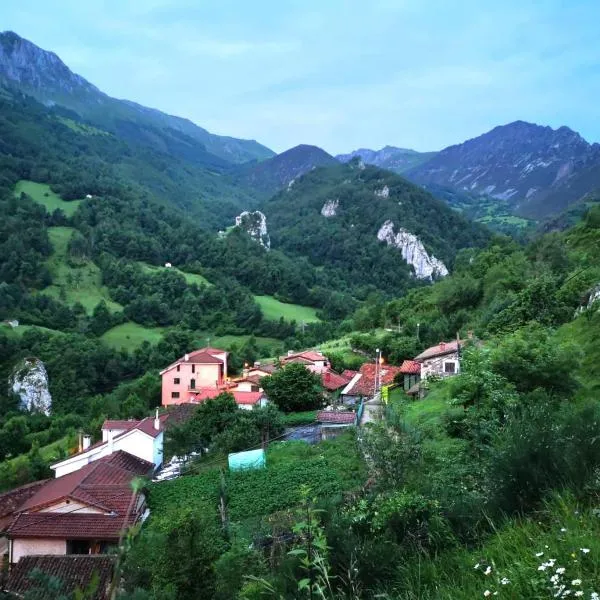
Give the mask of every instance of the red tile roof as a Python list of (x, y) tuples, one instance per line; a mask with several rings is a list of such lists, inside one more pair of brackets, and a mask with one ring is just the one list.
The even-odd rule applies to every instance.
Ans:
[(347, 369), (343, 371), (341, 375), (347, 379), (349, 381), (356, 375), (358, 374), (358, 371)]
[(5, 587), (6, 591), (20, 597), (33, 588), (37, 588), (35, 597), (41, 600), (54, 600), (56, 596), (55, 591), (41, 592), (34, 581), (30, 579), (30, 575), (33, 570), (38, 570), (48, 575), (56, 578), (62, 582), (62, 592), (70, 597), (77, 588), (86, 589), (97, 575), (97, 585), (92, 596), (85, 596), (91, 600), (108, 600), (108, 594), (116, 560), (116, 555), (79, 555), (45, 556), (24, 556), (12, 567)]
[(49, 480), (44, 480), (24, 485), (4, 493), (0, 494), (0, 532), (12, 521), (12, 514), (18, 510), (28, 499), (37, 493), (42, 486), (46, 484)]
[(204, 352), (210, 354), (222, 354), (229, 355), (229, 352), (226, 351), (222, 349), (219, 349), (211, 347), (205, 347), (190, 353), (190, 356), (200, 352)]
[(159, 372), (162, 374), (179, 364), (183, 363), (210, 364), (223, 364), (223, 360), (214, 355), (223, 355), (227, 356), (229, 353), (224, 350), (209, 347), (205, 347), (186, 354)]
[(323, 361), (328, 359), (324, 355), (317, 351), (311, 350), (306, 351), (298, 352), (280, 357), (280, 362), (284, 363), (287, 362), (294, 362), (298, 359), (302, 359), (310, 362)]
[[(264, 392), (231, 391), (226, 392), (230, 394), (234, 397), (236, 404), (241, 405), (256, 405), (264, 395)], [(205, 388), (198, 391), (195, 397), (196, 401), (201, 402), (205, 400), (214, 398), (226, 390), (222, 390), (211, 388)]]
[(322, 384), (324, 388), (330, 391), (334, 391), (343, 387), (348, 384), (349, 380), (341, 375), (330, 369), (328, 369), (321, 374), (321, 378)]
[(404, 374), (420, 374), (421, 369), (421, 365), (419, 362), (412, 360), (404, 360), (400, 368), (400, 372)]
[(22, 513), (17, 516), (8, 529), (8, 533), (11, 538), (49, 538), (95, 540), (117, 541), (122, 530), (135, 523), (138, 515), (130, 515), (127, 519), (125, 514), (94, 514), (78, 512), (53, 513), (43, 512), (36, 513)]
[(356, 417), (356, 413), (348, 411), (319, 411), (316, 417), (316, 421), (323, 423), (338, 424), (351, 424), (355, 422)]
[(463, 346), (465, 342), (461, 340), (461, 341), (454, 340), (450, 342), (441, 342), (434, 346), (428, 348), (417, 356), (415, 359), (417, 361), (421, 361), (450, 353), (456, 352), (458, 348)]
[[(361, 376), (350, 389), (345, 391), (345, 394), (351, 396), (359, 396), (370, 397), (374, 395), (376, 366), (374, 363), (364, 363), (361, 367), (359, 372)], [(381, 385), (388, 385), (393, 383), (395, 376), (401, 372), (401, 368), (397, 366), (385, 365), (381, 365)]]

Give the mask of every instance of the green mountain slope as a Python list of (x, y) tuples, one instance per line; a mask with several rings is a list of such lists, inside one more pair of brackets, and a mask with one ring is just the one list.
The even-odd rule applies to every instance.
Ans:
[[(266, 215), (272, 246), (291, 254), (305, 257), (316, 266), (326, 266), (339, 278), (365, 288), (372, 286), (392, 292), (399, 293), (416, 282), (413, 270), (402, 257), (401, 251), (379, 240), (378, 235), (386, 222), (392, 222), (395, 234), (402, 229), (418, 238), (424, 244), (424, 250), (438, 258), (451, 268), (456, 253), (460, 248), (482, 245), (490, 235), (485, 228), (472, 223), (420, 188), (393, 173), (373, 167), (365, 167), (355, 160), (349, 164), (315, 169), (298, 179), (291, 188), (281, 192), (263, 204), (261, 208)], [(414, 250), (407, 248), (409, 254)]]
[(152, 146), (180, 157), (193, 158), (201, 163), (213, 161), (218, 164), (217, 157), (224, 163), (239, 163), (255, 159), (259, 160), (273, 156), (272, 151), (253, 140), (242, 140), (231, 137), (214, 135), (186, 119), (170, 115), (129, 101), (112, 98), (78, 75), (71, 72), (56, 54), (44, 50), (12, 32), (2, 32), (0, 36), (0, 81), (34, 97), (46, 105), (58, 104), (70, 109), (88, 121), (129, 141)]

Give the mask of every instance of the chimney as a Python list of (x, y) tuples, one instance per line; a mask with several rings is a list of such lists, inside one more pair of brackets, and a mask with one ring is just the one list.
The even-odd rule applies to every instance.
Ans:
[(294, 353), (294, 351), (292, 350), (288, 350), (287, 355), (288, 357), (293, 355)]
[(89, 435), (84, 435), (83, 438), (82, 450), (87, 450), (91, 445), (91, 436)]
[(108, 437), (107, 442), (108, 446), (109, 454), (112, 454), (113, 452), (113, 431), (109, 429), (108, 432)]
[(156, 410), (154, 422), (154, 429), (158, 431), (160, 430), (160, 422), (159, 418), (158, 407)]
[(443, 341), (439, 343), (440, 351), (445, 351), (446, 343)]
[(189, 361), (189, 354), (186, 353), (184, 356), (184, 359), (186, 362)]

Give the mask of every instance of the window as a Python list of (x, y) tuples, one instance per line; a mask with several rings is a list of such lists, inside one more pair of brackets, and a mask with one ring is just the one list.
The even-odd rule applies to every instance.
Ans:
[(175, 399), (178, 399), (180, 397), (180, 393), (178, 392), (172, 392), (171, 397)]
[(174, 381), (173, 379), (174, 384), (180, 384), (180, 378), (174, 378)]
[(191, 379), (190, 382), (190, 387), (191, 389), (195, 389), (196, 385), (196, 381), (195, 379)]
[(66, 545), (66, 554), (90, 554), (91, 550), (91, 546), (90, 541), (86, 540), (67, 540)]
[(192, 373), (195, 373), (195, 364), (192, 364), (191, 369), (192, 369)]
[(447, 373), (455, 373), (456, 371), (456, 363), (454, 362), (445, 362), (444, 365), (444, 372)]
[(177, 365), (176, 370), (178, 372), (180, 372), (180, 365)]

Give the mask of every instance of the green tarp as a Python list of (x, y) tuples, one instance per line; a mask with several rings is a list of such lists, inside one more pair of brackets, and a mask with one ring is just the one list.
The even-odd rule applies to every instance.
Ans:
[(228, 455), (228, 463), (230, 470), (235, 471), (239, 470), (263, 468), (266, 466), (265, 453), (263, 449), (257, 449), (259, 450), (254, 450), (236, 453), (232, 453)]

